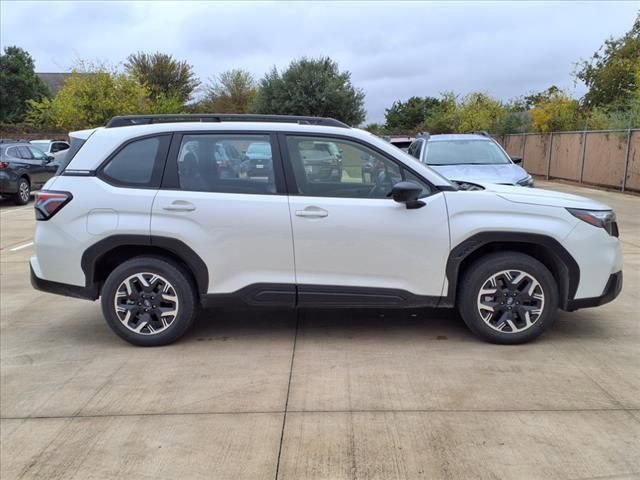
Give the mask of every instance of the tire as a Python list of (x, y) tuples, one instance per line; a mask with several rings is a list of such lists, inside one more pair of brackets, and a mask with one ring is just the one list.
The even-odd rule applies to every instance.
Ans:
[(157, 256), (142, 256), (126, 261), (111, 272), (102, 289), (101, 302), (102, 310), (105, 320), (114, 332), (129, 343), (140, 346), (158, 346), (170, 344), (182, 336), (192, 324), (195, 317), (197, 307), (196, 289), (188, 274), (182, 267), (163, 257)]
[(30, 185), (29, 181), (23, 177), (19, 179), (18, 184), (17, 192), (14, 196), (13, 200), (15, 205), (24, 205), (28, 203), (31, 194)]
[(458, 309), (464, 321), (471, 331), (485, 341), (500, 344), (521, 344), (535, 339), (553, 324), (558, 305), (558, 287), (553, 275), (543, 264), (531, 256), (517, 252), (501, 252), (487, 255), (474, 262), (466, 271), (462, 279), (458, 293)]

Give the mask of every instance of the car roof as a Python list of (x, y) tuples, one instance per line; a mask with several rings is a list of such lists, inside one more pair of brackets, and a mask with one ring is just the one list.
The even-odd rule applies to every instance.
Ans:
[(10, 143), (4, 143), (0, 144), (0, 151), (5, 152), (8, 148), (15, 147), (29, 147), (34, 148), (44, 153), (38, 146), (34, 145), (29, 142), (12, 142)]
[(494, 141), (491, 137), (480, 134), (439, 134), (437, 135), (431, 135), (428, 139), (429, 142), (438, 141), (462, 141), (469, 140), (490, 141)]
[[(347, 127), (278, 122), (244, 122), (240, 121), (218, 122), (181, 122), (174, 122), (143, 124), (108, 128), (102, 127), (69, 133), (69, 137), (88, 141), (73, 158), (66, 168), (73, 170), (91, 170), (97, 168), (115, 149), (126, 141), (151, 135), (178, 133), (196, 133), (201, 132), (214, 133), (232, 132), (236, 134), (259, 135), (280, 132), (292, 133), (302, 136), (306, 134), (325, 134), (335, 138), (344, 138), (364, 141), (371, 144), (393, 156), (397, 157), (399, 151), (396, 147), (371, 133), (357, 128)], [(407, 154), (402, 154), (402, 162), (411, 164), (412, 168), (422, 174), (435, 185), (451, 185), (443, 176), (425, 166)]]

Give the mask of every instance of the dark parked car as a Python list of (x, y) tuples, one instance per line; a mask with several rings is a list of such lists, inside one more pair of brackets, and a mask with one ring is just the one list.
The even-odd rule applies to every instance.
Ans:
[(247, 178), (258, 177), (269, 177), (273, 175), (273, 168), (272, 159), (271, 144), (266, 142), (254, 142), (249, 145), (245, 154), (245, 160), (243, 163), (243, 168), (246, 172)]
[(232, 143), (228, 142), (217, 142), (215, 148), (215, 159), (218, 166), (218, 170), (219, 178), (227, 179), (232, 178), (239, 178), (240, 174), (242, 171), (242, 155)]
[(304, 166), (307, 180), (312, 181), (322, 181), (339, 182), (342, 177), (342, 157), (337, 146), (331, 142), (324, 142), (316, 141), (314, 142), (307, 142), (301, 143), (299, 147), (302, 163)]
[(48, 179), (55, 175), (58, 165), (53, 156), (47, 155), (41, 150), (26, 142), (2, 142), (0, 146), (0, 196), (12, 198), (15, 204), (23, 205), (28, 202), (32, 191), (39, 189), (45, 184)]

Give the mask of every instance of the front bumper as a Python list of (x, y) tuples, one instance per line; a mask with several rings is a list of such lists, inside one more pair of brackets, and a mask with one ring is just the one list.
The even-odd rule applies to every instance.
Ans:
[(618, 271), (617, 273), (611, 274), (609, 278), (602, 294), (597, 297), (585, 298), (574, 300), (568, 300), (566, 311), (573, 311), (579, 309), (599, 306), (613, 301), (621, 292), (623, 283), (623, 271)]

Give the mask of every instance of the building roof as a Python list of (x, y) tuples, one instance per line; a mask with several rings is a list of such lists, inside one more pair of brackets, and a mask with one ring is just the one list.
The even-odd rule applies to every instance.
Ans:
[(40, 73), (36, 72), (36, 75), (46, 84), (49, 89), (53, 98), (54, 98), (63, 86), (65, 82), (71, 75), (71, 73), (56, 73), (52, 72)]

